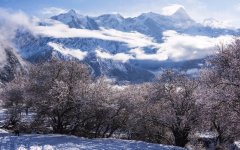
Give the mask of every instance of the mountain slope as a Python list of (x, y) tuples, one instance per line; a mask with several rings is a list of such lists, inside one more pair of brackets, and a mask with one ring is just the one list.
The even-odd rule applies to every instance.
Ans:
[[(100, 76), (105, 75), (112, 79), (120, 82), (125, 81), (130, 81), (136, 83), (147, 81), (151, 81), (154, 77), (154, 75), (146, 69), (137, 67), (127, 62), (115, 61), (101, 58), (97, 56), (95, 50), (101, 48), (113, 53), (118, 52), (125, 49), (127, 51), (128, 49), (125, 44), (119, 42), (98, 40), (96, 39), (85, 39), (81, 38), (67, 39), (56, 39), (45, 37), (36, 37), (28, 33), (18, 33), (17, 37), (15, 40), (16, 45), (18, 45), (18, 49), (20, 49), (20, 53), (24, 59), (32, 63), (36, 63), (43, 62), (49, 60), (54, 57), (61, 59), (69, 60), (73, 59), (84, 63), (88, 65), (92, 72), (93, 76)], [(76, 49), (80, 49), (84, 52), (88, 52), (88, 55), (82, 60), (77, 59), (74, 55), (67, 55), (63, 52), (57, 51), (48, 44), (51, 43), (60, 44), (69, 49), (73, 47)]]

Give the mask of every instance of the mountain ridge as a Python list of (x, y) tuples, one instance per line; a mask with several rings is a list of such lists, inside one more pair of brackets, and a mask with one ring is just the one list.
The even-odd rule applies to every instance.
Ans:
[[(54, 37), (43, 35), (35, 36), (30, 32), (18, 32), (14, 40), (19, 52), (24, 59), (32, 63), (50, 60), (53, 56), (62, 59), (70, 59), (74, 58), (73, 51), (79, 50), (79, 53), (87, 53), (86, 57), (78, 61), (88, 64), (95, 76), (105, 75), (114, 80), (121, 82), (129, 81), (130, 82), (140, 82), (151, 81), (154, 77), (156, 72), (161, 72), (162, 69), (169, 69), (167, 68), (190, 70), (200, 68), (203, 60), (198, 58), (191, 61), (195, 64), (188, 64), (189, 60), (179, 62), (179, 64), (185, 64), (185, 66), (181, 65), (177, 65), (177, 63), (170, 59), (163, 60), (159, 61), (162, 53), (156, 46), (164, 47), (163, 46), (166, 41), (166, 31), (171, 30), (176, 34), (181, 35), (185, 38), (185, 36), (201, 38), (200, 39), (208, 37), (217, 37), (225, 35), (232, 35), (240, 33), (234, 29), (224, 29), (214, 28), (198, 23), (191, 18), (183, 8), (179, 8), (171, 16), (163, 15), (151, 12), (149, 13), (144, 13), (136, 17), (130, 18), (125, 18), (119, 14), (106, 14), (95, 17), (84, 16), (79, 14), (74, 10), (69, 11), (58, 15), (52, 16), (51, 19), (58, 21), (66, 25), (69, 29), (64, 26), (64, 30), (68, 30), (72, 29), (76, 32), (80, 31), (83, 33), (88, 32), (94, 36), (92, 37), (88, 35), (86, 36), (66, 38), (60, 37)], [(147, 44), (146, 46), (136, 47), (136, 45), (142, 45), (142, 42), (135, 41), (135, 46), (128, 46), (125, 42), (132, 39), (127, 36), (139, 36), (139, 40), (144, 37), (147, 42), (154, 42), (155, 46)], [(55, 50), (49, 43), (54, 43), (62, 46), (63, 52)], [(130, 61), (118, 61), (121, 59), (127, 59), (122, 57), (129, 57)], [(99, 56), (97, 53), (98, 49), (102, 49)], [(165, 49), (167, 55), (169, 50), (170, 49)], [(151, 60), (151, 58), (159, 58), (156, 60)], [(177, 51), (172, 53), (177, 56)], [(130, 60), (133, 56), (136, 60)], [(47, 23), (41, 22), (42, 25)], [(71, 51), (71, 55), (67, 53)], [(103, 36), (108, 36), (107, 39)], [(98, 39), (93, 37), (99, 37)]]

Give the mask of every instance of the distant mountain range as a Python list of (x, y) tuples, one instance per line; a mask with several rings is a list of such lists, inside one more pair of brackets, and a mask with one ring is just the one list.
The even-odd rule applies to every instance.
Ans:
[(94, 76), (104, 75), (118, 82), (127, 82), (136, 83), (150, 81), (159, 73), (164, 69), (171, 68), (185, 70), (191, 73), (198, 70), (203, 63), (203, 59), (210, 54), (214, 53), (213, 46), (215, 43), (208, 45), (211, 41), (218, 40), (223, 40), (232, 35), (239, 35), (240, 30), (228, 27), (213, 19), (207, 19), (202, 23), (198, 23), (192, 19), (182, 7), (178, 7), (171, 15), (163, 15), (155, 13), (145, 13), (133, 18), (125, 18), (119, 14), (107, 14), (96, 17), (92, 17), (80, 15), (76, 11), (71, 10), (66, 13), (53, 16), (50, 19), (39, 21), (35, 28), (31, 30), (27, 29), (19, 29), (14, 40), (17, 49), (22, 58), (28, 62), (35, 63), (46, 61), (54, 57), (65, 60), (74, 59), (80, 62), (83, 62), (89, 66)]

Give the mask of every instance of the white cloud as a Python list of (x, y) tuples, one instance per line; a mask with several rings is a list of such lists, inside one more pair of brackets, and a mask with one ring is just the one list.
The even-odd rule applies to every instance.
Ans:
[[(162, 61), (169, 59), (173, 61), (180, 61), (185, 60), (200, 59), (205, 57), (214, 53), (216, 47), (220, 42), (227, 43), (232, 40), (232, 36), (222, 36), (215, 38), (204, 36), (193, 36), (185, 34), (180, 34), (175, 31), (165, 31), (163, 34), (164, 43), (157, 43), (151, 38), (139, 33), (135, 32), (124, 32), (111, 29), (92, 30), (82, 29), (69, 28), (68, 26), (56, 21), (51, 21), (52, 25), (50, 26), (35, 26), (33, 32), (38, 35), (53, 37), (58, 38), (93, 38), (105, 40), (122, 42), (127, 44), (132, 49), (128, 54), (124, 53), (112, 54), (104, 52), (97, 50), (96, 52), (98, 57), (106, 59), (110, 59), (118, 61), (126, 62), (130, 59), (147, 60), (151, 60)], [(152, 47), (158, 49), (155, 54), (146, 54), (142, 49), (145, 47)]]
[(137, 49), (133, 49), (130, 51), (135, 57), (135, 59), (140, 60), (152, 60), (159, 61), (163, 61), (168, 59), (168, 56), (165, 54), (160, 52), (162, 51), (160, 49), (157, 53), (153, 54), (146, 54), (142, 49), (136, 48)]
[(40, 13), (44, 15), (45, 16), (53, 16), (59, 14), (65, 13), (68, 11), (66, 9), (54, 7), (47, 7), (49, 8), (44, 8), (43, 11), (42, 9)]
[(227, 21), (228, 20), (224, 21), (220, 21), (216, 20), (213, 18), (207, 18), (209, 19), (205, 19), (203, 22), (203, 25), (206, 26), (208, 26), (214, 28), (218, 28), (222, 29), (220, 28), (225, 29), (234, 29), (236, 28), (232, 26), (231, 22)]
[[(175, 31), (170, 30), (163, 33), (164, 38), (164, 42), (160, 44), (155, 44), (158, 49), (156, 53), (150, 54), (145, 53), (141, 48), (142, 47), (135, 48), (129, 51), (129, 54), (121, 53), (120, 53), (113, 55), (110, 54), (105, 52), (100, 52), (100, 51), (97, 53), (99, 57), (107, 59), (117, 60), (123, 60), (123, 62), (125, 62), (131, 59), (142, 60), (148, 60), (163, 61), (168, 59), (176, 62), (179, 61), (183, 61), (197, 59), (201, 59), (213, 54), (216, 52), (216, 46), (222, 43), (227, 44), (231, 43), (233, 41), (233, 37), (231, 36), (222, 36), (214, 38), (205, 36), (193, 36), (185, 34), (180, 34)], [(120, 57), (117, 58), (117, 56), (122, 56)]]
[(23, 26), (28, 27), (30, 26), (30, 21), (28, 17), (22, 12), (21, 11), (17, 12), (9, 12), (8, 10), (1, 8), (0, 9), (0, 47), (0, 66), (3, 66), (6, 62), (6, 58), (5, 49), (10, 47), (14, 48), (14, 44), (12, 44), (12, 40), (15, 36), (16, 31), (19, 27)]
[[(39, 35), (48, 37), (61, 38), (92, 38), (105, 40), (122, 42), (127, 44), (131, 50), (128, 54), (124, 53), (112, 54), (100, 51), (96, 51), (97, 55), (102, 58), (125, 62), (130, 59), (149, 60), (155, 60), (160, 61), (170, 59), (174, 61), (189, 60), (194, 59), (203, 58), (215, 52), (215, 46), (221, 42), (228, 43), (233, 38), (230, 36), (222, 36), (215, 38), (204, 36), (193, 36), (185, 34), (180, 34), (175, 31), (167, 31), (163, 33), (164, 39), (163, 37), (164, 43), (156, 43), (153, 38), (147, 36), (136, 32), (124, 32), (111, 29), (91, 30), (70, 28), (66, 25), (56, 21), (51, 20), (51, 21), (46, 22), (50, 25), (46, 26), (41, 26), (37, 25), (36, 20), (38, 19), (29, 19), (25, 14), (21, 12), (15, 13), (10, 13), (6, 10), (0, 9), (0, 29), (1, 33), (0, 37), (0, 41), (10, 41), (15, 35), (15, 30), (19, 27), (23, 26), (27, 28), (32, 31), (35, 35)], [(76, 49), (70, 49), (58, 44), (50, 43), (50, 45), (56, 50), (69, 55), (76, 56), (80, 59), (83, 59), (87, 54)], [(144, 47), (152, 47), (158, 50), (155, 54), (148, 54), (143, 51)], [(3, 59), (5, 55), (1, 55), (1, 59)]]
[(233, 38), (232, 36), (220, 36), (215, 38), (204, 36), (193, 36), (185, 34), (180, 34), (175, 31), (167, 31), (163, 33), (164, 37), (164, 41), (160, 46), (161, 53), (162, 53), (168, 56), (170, 60), (176, 61), (187, 60), (204, 58), (205, 57), (214, 54), (216, 51), (216, 46), (220, 44), (221, 43), (227, 44), (231, 42), (232, 42)]
[(92, 38), (105, 40), (112, 41), (116, 41), (125, 43), (130, 47), (143, 47), (152, 45), (152, 46), (156, 45), (152, 38), (149, 37), (144, 35), (137, 32), (124, 32), (112, 29), (107, 29), (101, 28), (101, 30), (94, 30), (82, 29), (70, 28), (66, 25), (57, 21), (49, 20), (49, 23), (53, 24), (52, 25), (48, 26), (35, 26), (32, 30), (33, 34), (40, 35), (49, 37), (60, 38)]
[(18, 29), (18, 27), (23, 26), (27, 27), (31, 26), (30, 19), (22, 12), (21, 11), (17, 12), (10, 12), (5, 9), (0, 8), (0, 26), (1, 36), (4, 37), (5, 40), (9, 41), (14, 38), (16, 29)]
[[(4, 9), (0, 9), (0, 22), (4, 22), (0, 29), (1, 33), (0, 40), (10, 41), (14, 38), (16, 29), (23, 26), (31, 31), (34, 35), (38, 36), (39, 35), (48, 37), (61, 38), (92, 38), (105, 40), (122, 42), (126, 44), (131, 48), (151, 46), (157, 46), (153, 39), (137, 32), (124, 32), (112, 29), (107, 29), (101, 28), (101, 30), (94, 30), (80, 29), (70, 28), (66, 25), (57, 21), (51, 20), (45, 20), (50, 25), (46, 26), (39, 26), (37, 22), (41, 20), (35, 18), (29, 19), (28, 16), (21, 12), (14, 13), (7, 11)], [(77, 49), (71, 49), (67, 48), (60, 44), (54, 43), (48, 43), (55, 50), (67, 55), (75, 56), (79, 59), (83, 59), (87, 54), (86, 52), (82, 52)], [(119, 53), (114, 55), (103, 52), (98, 51), (98, 56), (102, 58), (125, 62), (128, 60), (134, 58), (129, 54)], [(5, 58), (2, 55), (1, 58)], [(4, 52), (0, 53), (4, 54)], [(2, 42), (5, 43), (7, 42)]]
[(67, 48), (65, 47), (61, 44), (50, 42), (47, 44), (54, 49), (54, 50), (59, 52), (63, 54), (64, 55), (68, 55), (76, 58), (80, 60), (82, 60), (87, 56), (87, 52), (84, 52), (79, 49), (75, 49)]
[(126, 62), (131, 59), (134, 59), (132, 58), (134, 57), (129, 54), (122, 53), (112, 54), (105, 52), (104, 52), (101, 50), (96, 50), (96, 53), (97, 57), (104, 59), (109, 59), (117, 61)]
[(183, 5), (175, 4), (173, 4), (162, 8), (162, 13), (163, 15), (170, 16), (174, 14), (177, 10), (181, 8), (185, 9)]

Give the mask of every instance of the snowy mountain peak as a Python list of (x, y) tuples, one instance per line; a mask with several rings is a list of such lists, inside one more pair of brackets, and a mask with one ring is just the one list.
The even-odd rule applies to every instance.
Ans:
[(106, 28), (111, 28), (120, 30), (124, 30), (123, 23), (125, 19), (119, 14), (105, 14), (103, 15), (102, 15), (98, 17), (94, 18), (96, 22), (97, 22), (99, 26), (102, 26)]
[(112, 17), (124, 19), (123, 16), (120, 15), (122, 14), (116, 13), (112, 14), (108, 14)]
[(76, 11), (72, 9), (70, 9), (66, 14), (73, 16), (77, 16), (78, 15)]
[(195, 22), (187, 13), (183, 6), (179, 5), (169, 5), (171, 6), (164, 7), (162, 12), (161, 14), (153, 13), (155, 12), (144, 13), (137, 17), (139, 20), (143, 20), (144, 21), (149, 18), (153, 20), (161, 25), (169, 27), (171, 26), (175, 26), (188, 27), (194, 24)]
[(192, 20), (190, 16), (189, 16), (185, 10), (186, 9), (180, 8), (172, 15), (170, 16), (176, 19), (183, 20)]
[(165, 6), (167, 7), (162, 8), (162, 15), (169, 16), (173, 15), (178, 12), (184, 11), (185, 13), (185, 9), (184, 6), (176, 4), (172, 4), (174, 5)]
[(213, 28), (226, 29), (231, 29), (235, 27), (233, 27), (226, 22), (219, 21), (213, 18), (208, 18), (204, 20), (203, 23), (204, 26)]
[(176, 19), (187, 20), (192, 20), (191, 18), (186, 11), (184, 7), (184, 6), (176, 4), (172, 5), (171, 5), (163, 8), (162, 11), (162, 15), (171, 17)]
[(51, 17), (51, 19), (57, 20), (66, 24), (67, 24), (73, 21), (73, 20), (77, 20), (79, 17), (75, 10), (72, 9), (70, 10), (66, 13), (64, 13)]
[(160, 17), (162, 15), (152, 12), (147, 12), (149, 13), (144, 13), (141, 15), (140, 16), (149, 18), (153, 18)]
[(97, 18), (104, 19), (108, 19), (109, 21), (109, 19), (113, 20), (117, 20), (120, 21), (124, 20), (124, 17), (119, 14), (105, 14), (100, 16)]
[(181, 14), (181, 16), (189, 16), (184, 8), (181, 7), (175, 11), (176, 12), (172, 14), (172, 16)]
[(95, 30), (99, 29), (98, 25), (97, 24), (92, 18), (78, 14), (75, 10), (72, 9), (70, 10), (66, 13), (51, 17), (51, 19), (53, 19), (61, 22), (68, 25), (69, 27), (73, 28), (90, 29)]

